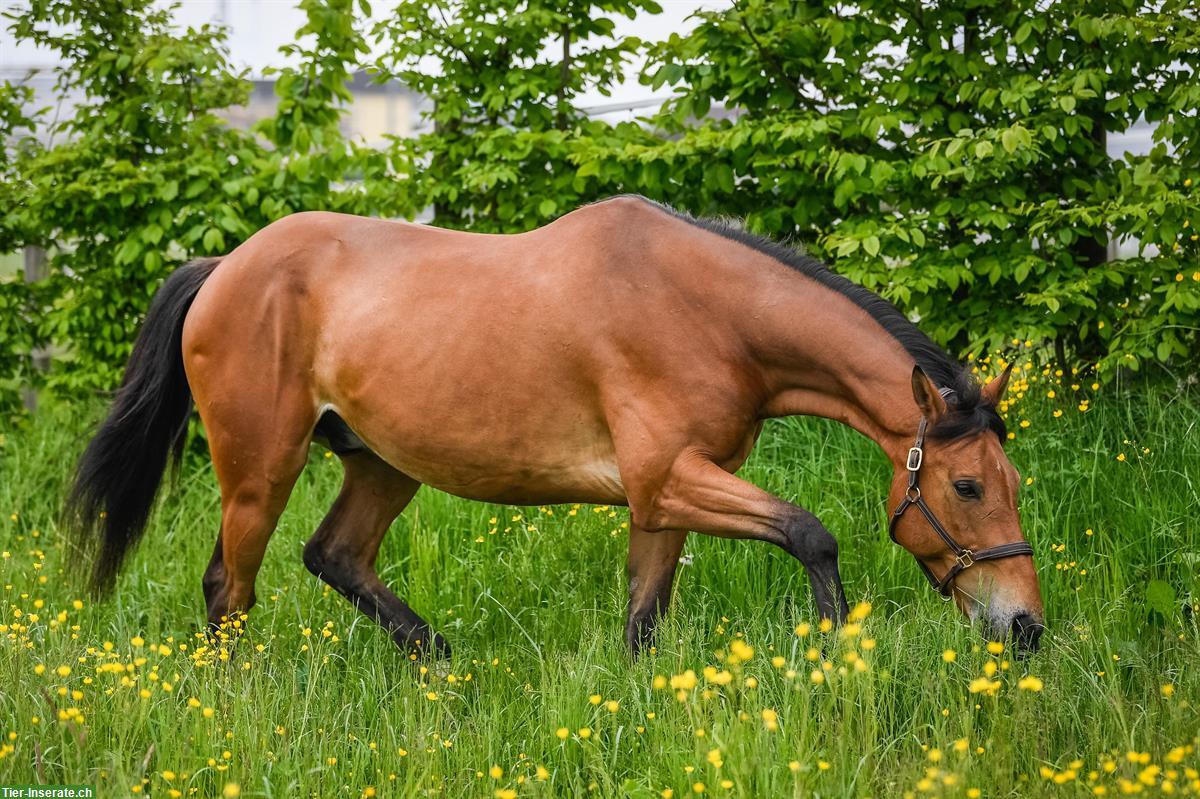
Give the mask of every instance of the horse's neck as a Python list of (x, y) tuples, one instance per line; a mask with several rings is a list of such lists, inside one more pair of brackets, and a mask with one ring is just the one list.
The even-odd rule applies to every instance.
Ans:
[(834, 419), (850, 426), (876, 441), (893, 460), (903, 459), (920, 418), (912, 396), (913, 358), (891, 334), (846, 296), (798, 273), (786, 281), (786, 291), (773, 286), (775, 300), (754, 321), (762, 327), (753, 338), (771, 343), (761, 349), (768, 399), (766, 416), (809, 415)]

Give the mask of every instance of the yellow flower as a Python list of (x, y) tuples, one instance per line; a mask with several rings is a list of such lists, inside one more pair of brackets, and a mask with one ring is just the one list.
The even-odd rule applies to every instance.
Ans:
[(548, 780), (550, 776), (550, 772), (542, 765), (538, 765), (536, 769), (536, 776), (539, 781), (544, 781)]
[(692, 669), (688, 669), (683, 674), (675, 675), (670, 678), (670, 685), (672, 689), (685, 690), (692, 690), (697, 685), (697, 677), (695, 673)]
[(1001, 655), (1004, 651), (1004, 644), (996, 641), (992, 641), (987, 644), (987, 651), (993, 655)]
[(969, 684), (968, 688), (971, 693), (985, 693), (990, 696), (995, 694), (999, 689), (1001, 685), (999, 681), (990, 680), (986, 677), (978, 677)]
[(701, 782), (697, 782), (692, 785), (692, 791), (697, 794), (703, 794), (705, 791), (705, 785)]
[(773, 732), (778, 731), (778, 716), (776, 710), (769, 708), (762, 710), (761, 715), (767, 730)]
[(706, 760), (717, 769), (721, 768), (723, 764), (723, 760), (721, 750), (718, 748), (714, 748), (707, 753)]
[(619, 702), (613, 700), (609, 700), (605, 705), (606, 709), (611, 713), (617, 713), (620, 707)]
[(1175, 686), (1168, 683), (1161, 686), (1161, 692), (1164, 697), (1170, 697), (1174, 694), (1175, 690)]
[(831, 769), (831, 764), (827, 761), (822, 760), (818, 760), (817, 765), (819, 770), (825, 771)]
[(45, 673), (46, 668), (44, 664), (38, 663), (33, 669), (35, 674), (40, 676)]
[[(135, 636), (131, 639), (131, 643), (134, 647), (139, 648), (144, 645), (144, 639), (140, 636)], [(241, 791), (235, 784), (233, 784), (235, 789)], [(234, 794), (235, 796), (238, 794)]]
[(826, 680), (824, 673), (820, 670), (815, 669), (810, 672), (810, 679), (813, 684), (819, 685), (823, 684)]
[(556, 730), (556, 735), (560, 740), (564, 740), (568, 738), (570, 734), (569, 729), (565, 727), (561, 727)]
[(64, 678), (68, 677), (71, 673), (71, 667), (66, 665), (60, 665), (56, 670), (57, 676)]
[(502, 768), (498, 765), (492, 765), (489, 770), (489, 774), (492, 779), (498, 779), (502, 778), (504, 772)]
[(851, 611), (848, 617), (849, 622), (860, 622), (866, 618), (872, 610), (872, 605), (868, 602), (864, 601), (858, 603)]
[(811, 631), (811, 625), (806, 622), (797, 625), (795, 629), (795, 635), (802, 637), (807, 636)]
[(1127, 458), (1126, 457), (1125, 453), (1121, 452), (1123, 453), (1119, 453), (1116, 457), (1117, 462), (1125, 462)]
[(226, 799), (236, 799), (240, 794), (240, 786), (236, 783), (227, 783), (222, 790), (222, 796)]
[(831, 620), (827, 618), (822, 618), (819, 624), (819, 630), (824, 633), (829, 632), (832, 628), (833, 625)]
[(674, 795), (674, 790), (670, 788), (666, 788), (661, 791), (660, 796), (664, 799), (673, 799)]
[(589, 700), (590, 704), (595, 705), (599, 705), (602, 700), (602, 696), (598, 694), (594, 694), (589, 696)]
[(793, 772), (797, 772), (801, 769), (801, 765), (797, 760), (793, 760), (788, 763), (788, 768)]
[(723, 669), (719, 671), (714, 666), (706, 666), (703, 671), (704, 677), (707, 682), (719, 685), (727, 685), (731, 683), (733, 676), (729, 671)]
[(949, 663), (955, 662), (957, 655), (954, 649), (946, 649), (942, 654), (942, 658), (944, 662)]
[(662, 675), (655, 675), (652, 682), (652, 687), (655, 689), (662, 689), (668, 686), (667, 678)]
[(1018, 681), (1017, 686), (1019, 689), (1033, 692), (1038, 692), (1042, 691), (1044, 684), (1040, 678), (1029, 674)]
[(517, 795), (518, 795), (516, 789), (507, 788), (505, 789), (497, 789), (493, 794), (496, 799), (516, 799)]
[(592, 734), (592, 730), (588, 727), (584, 727), (579, 729), (578, 733), (581, 739), (586, 739), (590, 738)]
[(754, 656), (754, 649), (750, 646), (740, 639), (735, 639), (730, 645), (730, 649), (732, 658), (742, 661), (748, 661)]
[(204, 718), (212, 718), (214, 715), (214, 709), (211, 707), (203, 707), (202, 714)]

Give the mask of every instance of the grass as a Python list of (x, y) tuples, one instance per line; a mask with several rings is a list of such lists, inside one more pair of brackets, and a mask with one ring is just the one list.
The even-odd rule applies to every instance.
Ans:
[[(799, 623), (815, 621), (802, 568), (767, 545), (690, 536), (674, 602), (654, 653), (631, 662), (621, 645), (624, 603), (624, 508), (516, 508), (466, 502), (426, 489), (394, 526), (379, 558), (384, 578), (451, 641), (454, 658), (422, 668), (393, 649), (386, 635), (303, 570), (300, 548), (333, 500), (341, 478), (338, 462), (316, 447), (267, 554), (247, 635), (217, 651), (203, 651), (200, 577), (216, 536), (218, 497), (208, 461), (191, 457), (110, 600), (93, 603), (73, 581), (55, 521), (63, 485), (96, 409), (58, 408), (0, 438), (0, 782), (96, 783), (101, 795), (317, 797), (410, 796), (746, 796), (1018, 796), (1198, 792), (1198, 631), (1192, 614), (1200, 549), (1200, 400), (1163, 390), (1093, 395), (1084, 413), (1076, 408), (1087, 387), (1047, 400), (1044, 376), (1009, 414), (1011, 459), (1032, 482), (1021, 499), (1025, 532), (1036, 548), (1049, 625), (1041, 654), (1021, 662), (988, 651), (983, 640), (929, 589), (909, 557), (884, 534), (887, 463), (869, 442), (830, 422), (793, 419), (770, 424), (743, 474), (772, 491), (807, 505), (839, 536), (847, 594), (874, 607), (855, 636), (794, 631)], [(824, 647), (828, 666), (808, 658)]]

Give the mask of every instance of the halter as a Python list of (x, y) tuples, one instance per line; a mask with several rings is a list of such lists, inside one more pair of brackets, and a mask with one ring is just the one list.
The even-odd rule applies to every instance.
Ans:
[[(962, 547), (943, 526), (923, 499), (919, 485), (919, 475), (923, 460), (923, 449), (928, 420), (922, 416), (914, 445), (908, 452), (906, 467), (909, 474), (908, 485), (904, 497), (893, 513), (889, 525), (889, 535), (896, 544), (896, 527), (900, 519), (910, 506), (916, 506), (934, 530), (955, 556), (955, 562), (941, 580), (936, 579), (931, 569), (919, 558), (915, 559), (932, 586), (944, 599), (949, 600), (953, 594), (953, 583), (960, 573), (978, 562), (1034, 554), (1031, 545), (1025, 541), (1014, 542), (976, 551)], [(951, 389), (941, 389), (940, 392), (944, 398), (954, 393)]]

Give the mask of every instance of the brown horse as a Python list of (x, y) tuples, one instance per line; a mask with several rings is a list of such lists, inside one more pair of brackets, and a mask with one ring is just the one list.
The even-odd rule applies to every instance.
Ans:
[(892, 460), (893, 536), (916, 557), (933, 584), (968, 614), (1027, 649), (1037, 646), (1043, 610), (1029, 546), (1021, 540), (1017, 504), (1019, 477), (1003, 452), (1004, 426), (996, 411), (1008, 372), (982, 387), (890, 304), (801, 255), (722, 223), (691, 218), (639, 197), (619, 197), (577, 210), (542, 228), (518, 235), (484, 235), (329, 213), (300, 213), (271, 224), (224, 258), (193, 262), (174, 273), (155, 297), (110, 413), (80, 462), (69, 506), (84, 541), (100, 542), (93, 575), (98, 588), (111, 587), (123, 557), (144, 529), (170, 450), (180, 448), (192, 397), (207, 433), (222, 500), (221, 530), (203, 582), (210, 623), (251, 607), (263, 554), (316, 435), (326, 440), (345, 465), (344, 488), (304, 550), (305, 565), (389, 631), (399, 646), (445, 650), (445, 642), (378, 578), (374, 565), (382, 537), (422, 484), (470, 499), (511, 504), (590, 503), (627, 504), (630, 510), (628, 644), (635, 652), (647, 640), (667, 602), (687, 531), (771, 542), (797, 557), (808, 571), (820, 616), (841, 622), (847, 613), (834, 538), (811, 513), (736, 477), (766, 419), (799, 414), (834, 418), (873, 439)]

